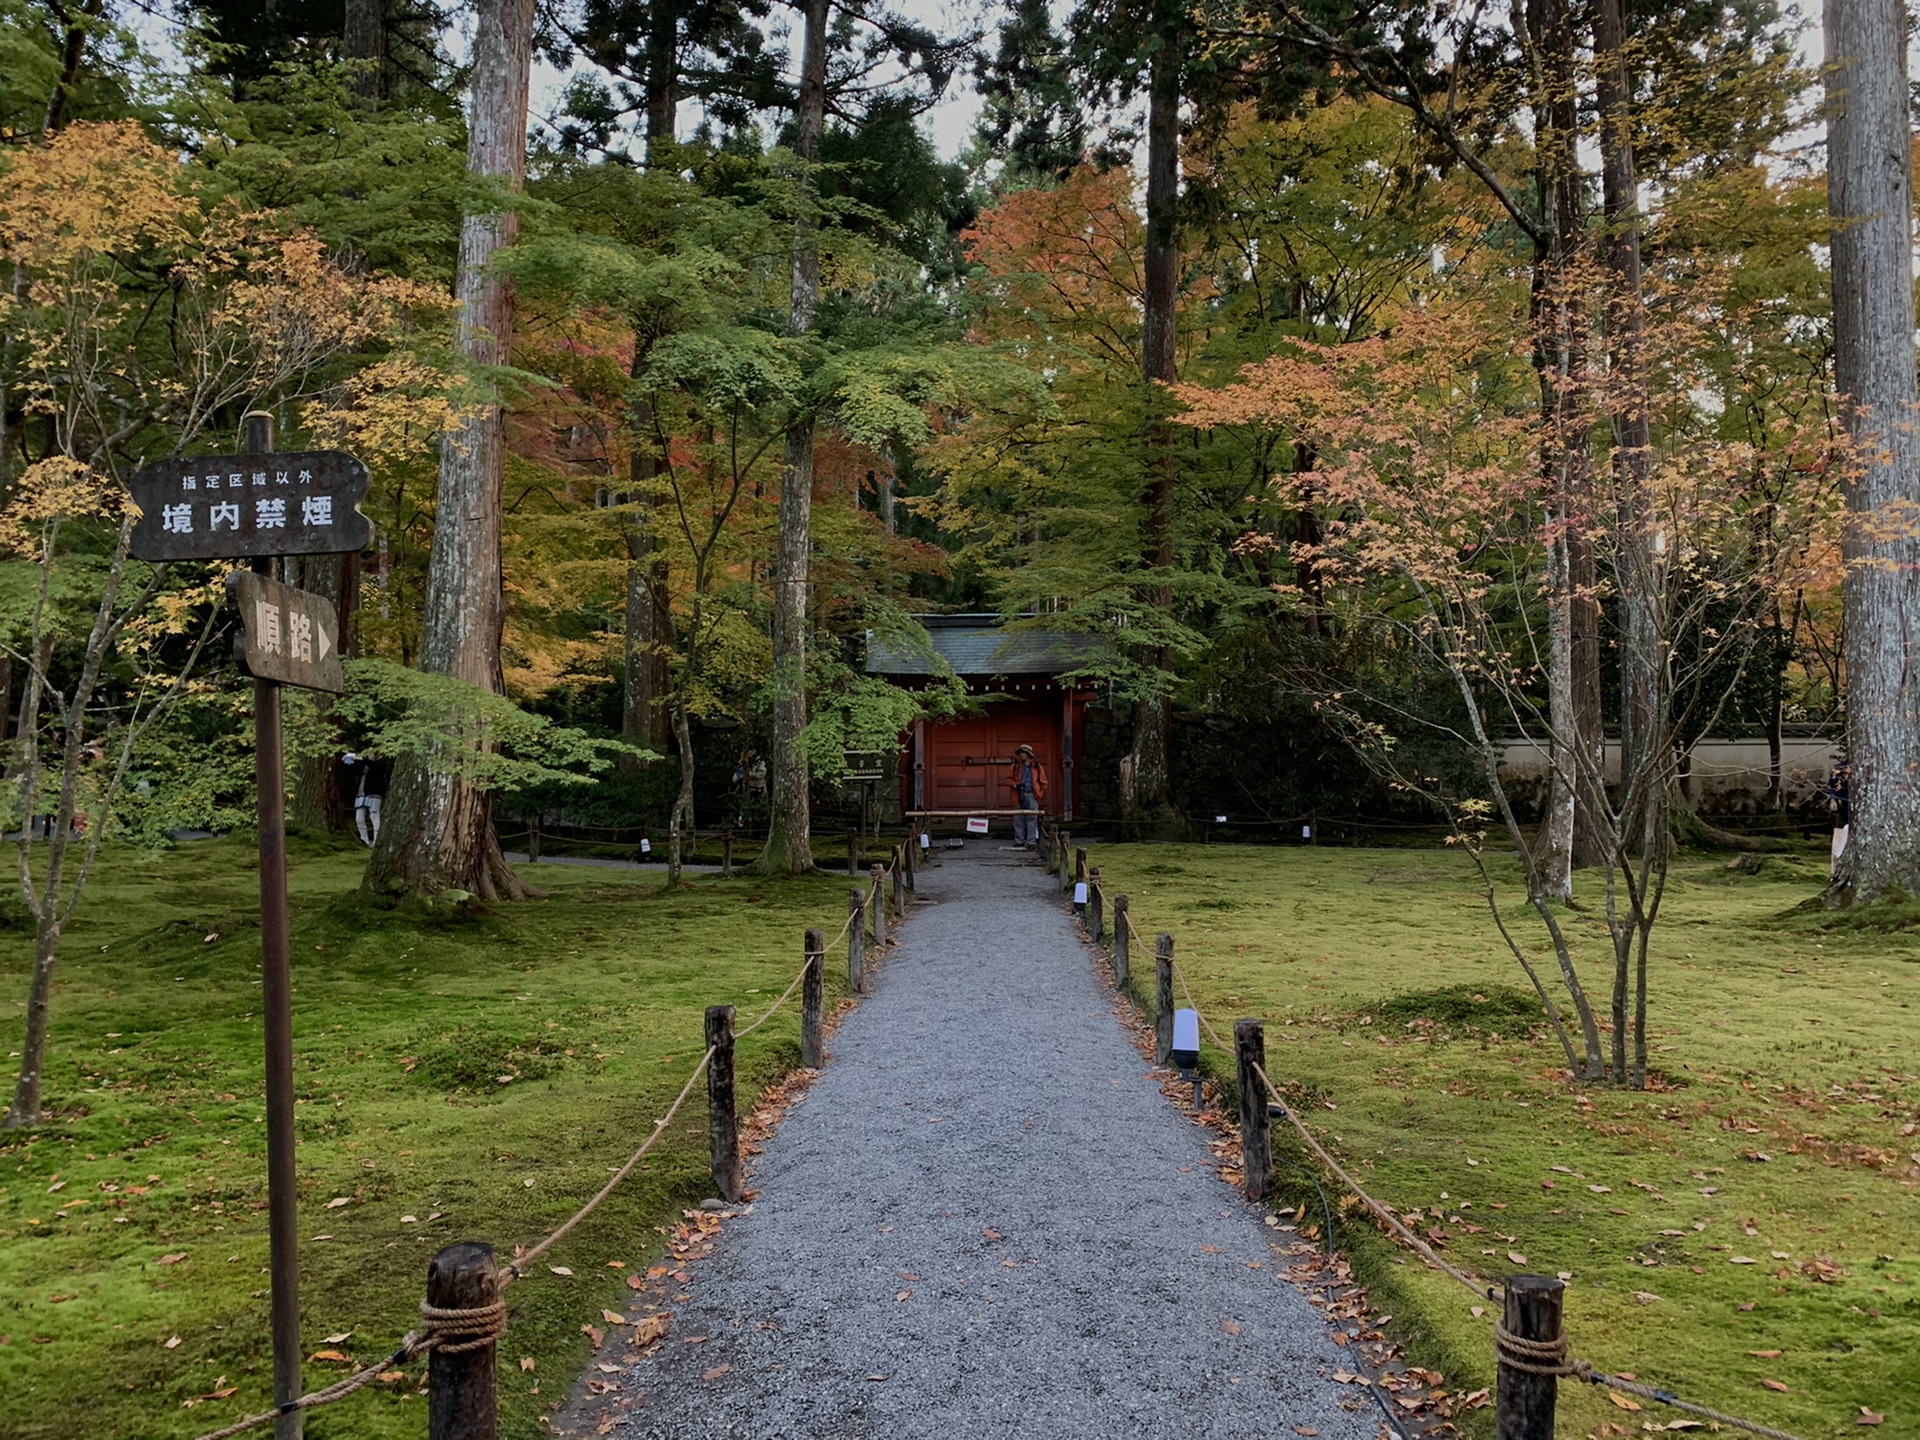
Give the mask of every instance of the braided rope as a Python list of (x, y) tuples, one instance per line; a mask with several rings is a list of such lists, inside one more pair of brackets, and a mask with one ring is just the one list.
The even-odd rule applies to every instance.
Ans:
[(1257, 1064), (1253, 1068), (1274, 1103), (1305, 1144), (1321, 1161), (1384, 1225), (1431, 1265), (1453, 1278), (1478, 1296), (1494, 1299), (1500, 1298), (1499, 1288), (1476, 1277), (1449, 1262), (1405, 1225), (1398, 1216), (1369, 1194), (1326, 1150), (1294, 1113), (1261, 1066)]
[(570, 1218), (502, 1272), (500, 1283), (503, 1288), (524, 1273), (525, 1266), (547, 1251), (598, 1207), (627, 1176), (658, 1140), (686, 1100), (713, 1057), (715, 1049), (709, 1046), (666, 1114), (654, 1122), (654, 1130), (628, 1160), (598, 1192)]
[(768, 1022), (785, 1004), (804, 980), (807, 967), (803, 966), (786, 989), (767, 1011), (758, 1019), (746, 1028), (737, 1032), (735, 1036), (736, 1041), (752, 1034)]
[(419, 1307), (425, 1341), (421, 1348), (431, 1348), (443, 1355), (467, 1353), (492, 1345), (505, 1336), (507, 1328), (507, 1309), (504, 1302), (496, 1301), (488, 1305), (470, 1308), (453, 1308), (437, 1307), (423, 1301)]
[(1591, 1383), (1641, 1397), (1711, 1422), (1737, 1429), (1772, 1440), (1801, 1440), (1792, 1433), (1686, 1401), (1671, 1392), (1600, 1372), (1585, 1361), (1573, 1361), (1579, 1368), (1578, 1377)]
[(1564, 1333), (1552, 1340), (1542, 1341), (1519, 1336), (1507, 1330), (1501, 1322), (1495, 1321), (1496, 1358), (1502, 1366), (1528, 1374), (1547, 1377), (1578, 1376), (1585, 1379), (1591, 1368), (1585, 1361), (1569, 1360), (1569, 1341)]
[(322, 1389), (308, 1393), (273, 1409), (243, 1419), (218, 1430), (200, 1436), (197, 1440), (225, 1440), (274, 1421), (281, 1415), (315, 1408), (337, 1402), (360, 1390), (392, 1367), (406, 1362), (436, 1345), (416, 1331), (408, 1333), (396, 1350), (379, 1362)]

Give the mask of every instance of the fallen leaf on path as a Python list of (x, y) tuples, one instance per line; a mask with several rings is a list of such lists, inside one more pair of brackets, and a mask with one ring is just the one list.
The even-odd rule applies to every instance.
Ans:
[(1223, 1319), (1220, 1323), (1220, 1328), (1229, 1335), (1237, 1336), (1242, 1333), (1242, 1328), (1238, 1322), (1231, 1319)]
[(381, 1383), (391, 1384), (403, 1381), (406, 1377), (405, 1372), (400, 1370), (390, 1370), (379, 1374), (376, 1379)]
[(903, 1302), (910, 1298), (912, 1291), (909, 1289), (902, 1289), (896, 1293), (895, 1298), (896, 1302)]
[(1001, 1233), (991, 1227), (987, 1227), (982, 1230), (983, 1237), (990, 1241), (998, 1241), (1003, 1239), (1004, 1237)]
[(714, 1380), (729, 1372), (731, 1364), (723, 1363), (702, 1372), (702, 1379), (708, 1381)]
[(1624, 1410), (1637, 1412), (1642, 1409), (1640, 1403), (1616, 1391), (1609, 1389), (1608, 1394), (1609, 1400), (1616, 1406)]
[(1779, 1349), (1769, 1349), (1765, 1350), (1754, 1350), (1747, 1352), (1750, 1356), (1769, 1359), (1778, 1358), (1784, 1353)]
[(348, 1340), (353, 1332), (351, 1329), (347, 1331), (330, 1334), (323, 1337), (323, 1343), (331, 1345), (341, 1344)]
[(163, 1343), (164, 1348), (172, 1349), (178, 1347), (181, 1343), (181, 1337), (174, 1335)]
[(187, 1252), (175, 1252), (160, 1256), (156, 1263), (160, 1265), (173, 1265), (187, 1258)]
[(1860, 1406), (1860, 1414), (1856, 1419), (1855, 1423), (1859, 1425), (1876, 1426), (1884, 1422), (1885, 1415), (1873, 1412), (1867, 1406)]
[(642, 1348), (661, 1339), (669, 1332), (671, 1320), (665, 1313), (644, 1318), (635, 1325), (631, 1343)]
[(309, 1357), (310, 1361), (349, 1362), (351, 1357), (336, 1349), (323, 1349), (315, 1352)]
[(629, 1320), (620, 1314), (609, 1309), (603, 1309), (602, 1316), (610, 1325), (619, 1326), (629, 1324)]
[(590, 1337), (593, 1344), (597, 1349), (604, 1341), (606, 1331), (590, 1324), (581, 1324), (580, 1331)]
[(333, 1198), (326, 1202), (325, 1208), (333, 1209), (343, 1207), (351, 1203), (351, 1197), (343, 1196)]
[(884, 1373), (871, 1373), (864, 1377), (867, 1381), (878, 1382), (882, 1382), (889, 1379), (891, 1375)]
[(535, 1357), (522, 1357), (519, 1362), (520, 1371), (529, 1373), (535, 1371), (537, 1363)]
[(1652, 1292), (1642, 1291), (1636, 1291), (1633, 1296), (1640, 1305), (1646, 1305), (1658, 1302), (1662, 1298)]
[(1317, 1430), (1306, 1426), (1296, 1424), (1292, 1427), (1295, 1434), (1304, 1437), (1316, 1437), (1320, 1434)]
[(605, 1268), (622, 1269), (627, 1269), (627, 1262), (621, 1260), (610, 1260), (605, 1263)]
[(1764, 1387), (1779, 1393), (1789, 1393), (1790, 1387), (1783, 1382), (1769, 1378), (1762, 1378), (1760, 1384)]
[(1528, 1263), (1528, 1259), (1526, 1255), (1516, 1250), (1508, 1252), (1508, 1258), (1512, 1263), (1524, 1265)]
[(569, 1267), (556, 1265), (549, 1265), (550, 1272), (556, 1275), (564, 1277), (572, 1277), (574, 1273)]

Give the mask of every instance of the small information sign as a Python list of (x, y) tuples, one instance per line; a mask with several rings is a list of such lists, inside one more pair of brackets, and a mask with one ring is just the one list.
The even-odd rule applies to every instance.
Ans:
[(258, 678), (338, 694), (346, 690), (339, 650), (334, 601), (248, 572), (237, 572), (228, 577), (227, 588), (240, 613), (245, 633), (244, 661), (251, 674)]
[(369, 485), (369, 472), (358, 459), (342, 451), (308, 451), (251, 455), (176, 457), (142, 466), (130, 479), (133, 498), (143, 512), (130, 542), (133, 556), (148, 561), (231, 559), (357, 552), (371, 542), (371, 524), (356, 508)]

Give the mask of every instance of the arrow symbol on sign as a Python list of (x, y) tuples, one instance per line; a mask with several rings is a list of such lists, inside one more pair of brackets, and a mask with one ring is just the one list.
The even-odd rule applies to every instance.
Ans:
[(319, 660), (324, 662), (329, 652), (330, 644), (326, 627), (324, 624), (316, 626), (318, 643), (317, 647)]

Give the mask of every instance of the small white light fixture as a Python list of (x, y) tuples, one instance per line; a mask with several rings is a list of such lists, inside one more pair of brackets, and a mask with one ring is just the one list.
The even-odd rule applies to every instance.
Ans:
[(931, 839), (930, 834), (926, 832), (922, 832), (919, 837), (919, 846), (923, 852), (929, 850), (931, 845)]
[(1225, 814), (1217, 814), (1215, 817), (1215, 824), (1227, 824), (1229, 817)]
[(1169, 1057), (1183, 1081), (1191, 1083), (1194, 1090), (1194, 1103), (1196, 1110), (1203, 1107), (1203, 1081), (1198, 1071), (1200, 1039), (1199, 1018), (1196, 1010), (1184, 1008), (1176, 1010), (1173, 1022), (1173, 1034)]
[(1079, 915), (1083, 913), (1088, 900), (1089, 887), (1087, 882), (1081, 881), (1075, 883), (1073, 894), (1073, 913)]
[(640, 842), (640, 853), (644, 856), (650, 856), (651, 850), (650, 839), (643, 837)]
[(1303, 824), (1301, 828), (1301, 837), (1309, 841), (1312, 837), (1312, 828), (1310, 824)]

